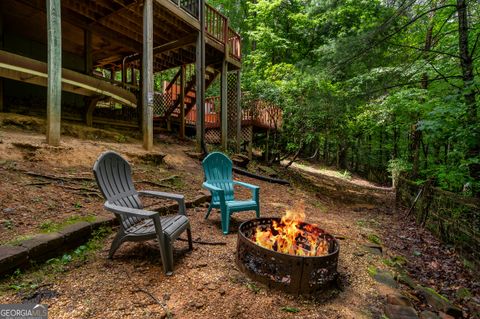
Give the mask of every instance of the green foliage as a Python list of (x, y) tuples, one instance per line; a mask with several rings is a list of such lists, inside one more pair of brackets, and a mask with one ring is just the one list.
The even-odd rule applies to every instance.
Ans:
[(378, 235), (374, 234), (369, 234), (367, 237), (368, 240), (373, 243), (378, 245), (382, 245), (382, 242)]
[(281, 308), (282, 311), (290, 313), (296, 313), (300, 312), (300, 309), (299, 309), (295, 307), (294, 307), (285, 306)]
[(15, 225), (12, 220), (11, 220), (7, 219), (9, 220), (5, 220), (3, 221), (3, 225), (6, 229), (10, 229), (9, 230), (14, 228), (15, 226)]
[(390, 267), (399, 268), (401, 268), (407, 263), (407, 259), (405, 257), (401, 256), (394, 256), (392, 257), (387, 259), (383, 259), (382, 262), (386, 265)]
[[(67, 226), (83, 221), (87, 222), (91, 222), (95, 221), (95, 216), (91, 215), (87, 215), (89, 216), (71, 216), (67, 219), (64, 221), (60, 223), (54, 222), (50, 220), (46, 220), (42, 223), (39, 226), (40, 230), (45, 233), (55, 232)], [(74, 206), (77, 210), (83, 206), (78, 202), (74, 204)]]
[[(245, 93), (242, 107), (251, 107), (253, 101), (260, 99), (273, 103), (284, 110), (282, 133), (271, 147), (276, 153), (291, 154), (299, 149), (320, 150), (320, 156), (325, 163), (383, 182), (389, 179), (388, 172), (395, 181), (401, 172), (421, 181), (434, 178), (438, 186), (447, 190), (459, 192), (469, 185), (466, 195), (475, 195), (475, 190), (480, 188), (480, 181), (470, 169), (480, 162), (480, 126), (478, 106), (479, 78), (479, 48), (477, 36), (480, 31), (480, 2), (467, 1), (469, 16), (468, 45), (473, 63), (473, 80), (465, 82), (462, 78), (464, 71), (460, 62), (458, 17), (455, 1), (439, 2), (352, 1), (284, 0), (211, 0), (210, 2), (228, 16), (232, 26), (242, 34), (243, 68), (242, 89)], [(477, 94), (476, 117), (465, 97), (469, 94)], [(432, 38), (430, 50), (424, 48), (430, 34)], [(417, 147), (413, 142), (414, 133), (420, 136)]]
[(8, 290), (14, 290), (23, 293), (31, 292), (47, 281), (54, 279), (56, 275), (67, 271), (76, 265), (84, 263), (97, 251), (103, 247), (104, 240), (113, 230), (109, 227), (101, 227), (93, 232), (89, 241), (83, 245), (79, 246), (74, 250), (66, 253), (59, 257), (51, 258), (41, 265), (33, 265), (33, 269), (24, 272), (18, 269), (6, 280), (0, 284), (0, 292)]
[(261, 288), (257, 286), (254, 282), (248, 282), (245, 284), (247, 288), (256, 294), (261, 291)]

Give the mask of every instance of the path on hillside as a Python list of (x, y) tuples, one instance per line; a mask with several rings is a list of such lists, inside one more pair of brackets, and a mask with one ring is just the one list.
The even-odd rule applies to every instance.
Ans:
[[(420, 243), (414, 223), (405, 228), (394, 216), (392, 206), (392, 190), (355, 184), (340, 178), (294, 169), (286, 173), (292, 184), (288, 186), (273, 184), (238, 175), (235, 178), (260, 186), (262, 216), (281, 216), (300, 201), (304, 202), (308, 222), (315, 223), (328, 232), (340, 237), (339, 273), (340, 277), (338, 289), (329, 290), (317, 298), (293, 297), (267, 288), (247, 278), (235, 265), (237, 231), (239, 224), (254, 217), (253, 213), (237, 213), (232, 218), (231, 233), (225, 236), (220, 232), (220, 216), (216, 211), (205, 221), (206, 205), (188, 209), (194, 240), (226, 243), (218, 246), (195, 245), (194, 252), (185, 252), (185, 242), (175, 242), (175, 275), (168, 278), (164, 275), (155, 243), (127, 243), (120, 248), (114, 260), (106, 260), (113, 233), (104, 240), (100, 249), (92, 251), (86, 259), (41, 265), (20, 275), (7, 278), (0, 282), (0, 303), (18, 303), (33, 295), (43, 296), (41, 302), (49, 305), (49, 311), (54, 318), (100, 317), (105, 318), (131, 317), (136, 318), (165, 316), (165, 311), (146, 294), (139, 291), (139, 286), (165, 302), (167, 308), (175, 314), (175, 318), (291, 318), (292, 314), (284, 309), (296, 309), (303, 318), (378, 318), (383, 314), (385, 289), (369, 275), (369, 269), (386, 269), (393, 272), (393, 268), (384, 263), (400, 254), (405, 255), (409, 264), (414, 261), (433, 276), (418, 279), (424, 284), (435, 278), (429, 268), (428, 247), (412, 246), (410, 242)], [(199, 161), (189, 157), (184, 153), (194, 148), (193, 143), (179, 141), (163, 136), (155, 144), (154, 153), (165, 153), (163, 164), (144, 160), (140, 141), (115, 142), (115, 138), (106, 141), (78, 139), (66, 136), (62, 138), (62, 146), (54, 149), (45, 144), (43, 135), (16, 129), (4, 128), (0, 131), (0, 167), (3, 178), (0, 182), (0, 227), (3, 241), (48, 230), (52, 223), (96, 215), (110, 214), (103, 209), (103, 200), (98, 196), (89, 196), (64, 186), (96, 188), (94, 180), (74, 185), (64, 181), (52, 182), (24, 173), (31, 172), (47, 175), (92, 178), (91, 168), (96, 158), (103, 150), (115, 149), (131, 161), (136, 185), (139, 189), (156, 189), (181, 193), (191, 198), (200, 192), (203, 176)], [(366, 248), (376, 237), (382, 242), (383, 251), (381, 255)], [(433, 288), (439, 290), (449, 286), (446, 282), (437, 280)], [(467, 282), (471, 277), (460, 268), (456, 272)], [(413, 259), (411, 249), (419, 250), (421, 260)], [(455, 254), (444, 256), (450, 264), (457, 261)], [(251, 194), (246, 190), (239, 190), (239, 198), (246, 198)], [(425, 235), (431, 246), (442, 245)], [(388, 233), (396, 235), (390, 240)], [(53, 293), (44, 296), (45, 290)], [(158, 183), (158, 187), (148, 183)]]

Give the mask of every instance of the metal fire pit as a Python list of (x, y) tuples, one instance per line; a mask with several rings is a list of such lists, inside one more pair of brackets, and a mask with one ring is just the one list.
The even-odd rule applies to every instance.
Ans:
[[(279, 289), (294, 294), (313, 294), (323, 289), (336, 278), (339, 249), (338, 241), (332, 236), (317, 228), (322, 237), (329, 242), (328, 255), (322, 256), (299, 256), (286, 254), (278, 252), (259, 246), (250, 239), (256, 230), (257, 226), (267, 227), (271, 227), (274, 220), (280, 222), (280, 218), (258, 218), (242, 223), (239, 228), (238, 234), (236, 262), (240, 269), (252, 279), (265, 284), (270, 288)], [(301, 223), (300, 228), (307, 223)]]

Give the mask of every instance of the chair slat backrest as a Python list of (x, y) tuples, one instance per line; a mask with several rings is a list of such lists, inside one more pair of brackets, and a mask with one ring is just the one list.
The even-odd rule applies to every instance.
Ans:
[[(93, 170), (97, 183), (105, 199), (111, 203), (119, 206), (139, 209), (143, 209), (143, 206), (133, 184), (131, 169), (128, 162), (118, 154), (112, 151), (108, 151), (101, 154), (94, 165)], [(140, 218), (134, 217), (122, 219), (125, 228), (127, 228), (141, 220)]]
[[(225, 191), (225, 200), (234, 200), (234, 193), (232, 171), (232, 162), (227, 156), (222, 153), (218, 152), (212, 152), (203, 160), (202, 165), (204, 170), (206, 181), (213, 185), (222, 189)], [(214, 193), (214, 202), (219, 200), (218, 196)]]

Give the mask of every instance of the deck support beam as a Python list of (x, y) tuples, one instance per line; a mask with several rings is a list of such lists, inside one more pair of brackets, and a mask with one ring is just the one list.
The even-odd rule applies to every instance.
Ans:
[[(206, 152), (204, 142), (205, 144), (205, 28), (201, 27), (198, 35), (196, 49), (196, 102), (197, 112), (196, 135), (197, 152)], [(205, 0), (200, 0), (199, 14), (200, 18), (200, 26), (205, 26), (205, 14), (204, 10), (205, 6)]]
[(153, 4), (152, 0), (144, 0), (143, 15), (143, 46), (142, 69), (142, 121), (143, 147), (150, 152), (153, 148), (153, 110), (154, 90), (153, 67)]
[(61, 94), (62, 88), (61, 84), (62, 74), (62, 69), (61, 16), (61, 5), (60, 0), (46, 0), (47, 24), (47, 32), (48, 54), (47, 63), (48, 61), (48, 75), (47, 98), (47, 130), (46, 135), (47, 143), (54, 146), (58, 146), (60, 143), (61, 109)]
[(224, 150), (227, 150), (228, 144), (228, 123), (227, 125), (228, 119), (228, 84), (227, 80), (228, 76), (228, 65), (226, 59), (222, 60), (221, 73), (221, 85), (220, 89), (221, 97), (221, 145)]
[(179, 137), (182, 139), (186, 138), (185, 137), (185, 97), (186, 75), (186, 66), (182, 64), (181, 68), (180, 81), (180, 116)]

